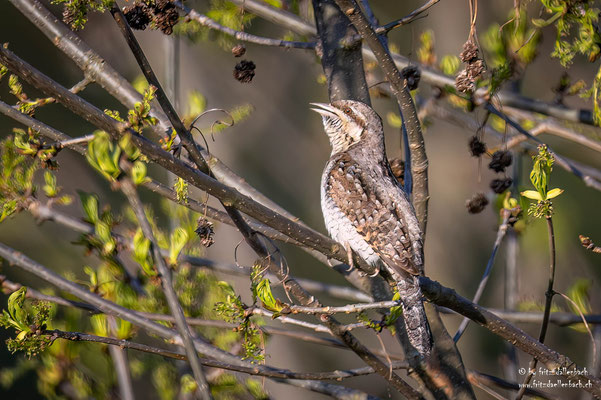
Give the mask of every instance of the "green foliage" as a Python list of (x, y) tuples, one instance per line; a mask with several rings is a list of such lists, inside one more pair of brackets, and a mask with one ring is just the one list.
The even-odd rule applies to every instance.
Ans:
[(133, 259), (141, 266), (143, 271), (149, 276), (153, 277), (157, 275), (157, 273), (153, 265), (153, 259), (151, 253), (150, 254), (151, 243), (149, 239), (145, 238), (140, 228), (138, 228), (134, 236), (133, 241)]
[(273, 295), (270, 284), (270, 280), (267, 278), (263, 278), (256, 286), (256, 296), (262, 303), (265, 308), (269, 310), (274, 312), (274, 318), (279, 315), (279, 311), (280, 313), (284, 307), (284, 304), (280, 300), (275, 298)]
[(530, 174), (530, 179), (532, 184), (536, 190), (529, 190), (521, 192), (521, 195), (530, 199), (538, 201), (536, 203), (532, 203), (528, 211), (528, 213), (536, 218), (550, 217), (553, 211), (551, 199), (555, 198), (561, 194), (564, 190), (557, 188), (548, 190), (548, 184), (554, 160), (553, 156), (548, 150), (546, 145), (540, 145), (538, 148), (538, 154), (533, 157), (534, 162), (532, 170)]
[(572, 1), (556, 0), (540, 0), (544, 11), (552, 16), (546, 20), (540, 19), (532, 19), (534, 26), (543, 27), (551, 24), (555, 25), (557, 33), (553, 52), (552, 56), (558, 58), (564, 68), (571, 64), (576, 54), (582, 54), (588, 57), (589, 61), (593, 62), (599, 57), (600, 53), (601, 36), (599, 34), (596, 25), (599, 17), (599, 9), (595, 7), (595, 2), (592, 0)]
[(24, 351), (28, 357), (34, 356), (43, 351), (53, 342), (50, 338), (41, 334), (41, 331), (45, 330), (50, 320), (52, 309), (49, 303), (35, 302), (30, 310), (25, 307), (25, 300), (27, 291), (27, 287), (22, 287), (10, 295), (8, 301), (7, 308), (0, 317), (0, 326), (7, 328), (13, 328), (17, 333), (16, 339), (7, 339), (7, 346), (10, 352)]
[(459, 70), (460, 65), (462, 61), (455, 55), (446, 55), (442, 57), (440, 64), (440, 70), (445, 74), (455, 76)]
[(183, 119), (185, 124), (188, 126), (196, 118), (203, 112), (206, 110), (207, 101), (204, 95), (202, 95), (199, 91), (194, 90), (188, 93), (187, 112)]
[(489, 56), (488, 60), (492, 67), (497, 68), (506, 64), (512, 64), (517, 66), (522, 69), (533, 61), (536, 56), (541, 37), (540, 31), (535, 27), (528, 26), (528, 22), (525, 11), (521, 10), (517, 19), (512, 14), (512, 19), (502, 27), (497, 24), (492, 24), (486, 31), (481, 39), (481, 43)]
[(419, 40), (420, 44), (417, 51), (417, 57), (419, 62), (425, 65), (434, 65), (436, 62), (436, 56), (434, 53), (434, 32), (431, 30), (426, 30), (420, 35)]
[(237, 330), (242, 335), (243, 343), (242, 343), (245, 354), (244, 358), (259, 362), (264, 360), (263, 348), (262, 344), (263, 340), (261, 332), (251, 320), (250, 316), (246, 315), (245, 311), (246, 307), (241, 300), (236, 294), (232, 286), (226, 282), (222, 281), (218, 283), (225, 297), (224, 301), (219, 302), (215, 304), (215, 311), (224, 319), (229, 322), (239, 323)]
[(121, 171), (119, 167), (119, 160), (121, 153), (121, 149), (119, 146), (115, 146), (106, 132), (102, 131), (96, 131), (94, 134), (94, 139), (89, 142), (86, 157), (90, 165), (99, 172), (107, 179), (111, 181), (115, 180), (121, 175)]
[(38, 167), (38, 164), (20, 154), (18, 148), (10, 136), (0, 143), (0, 223), (20, 209), (23, 202), (35, 191), (35, 187), (33, 183), (33, 176)]
[[(567, 301), (567, 305), (571, 312), (580, 315), (581, 312), (583, 315), (592, 314), (592, 309), (589, 298), (589, 294), (592, 284), (591, 280), (582, 278), (579, 278), (573, 283), (567, 291), (566, 296), (571, 299), (574, 303)], [(580, 332), (588, 332), (584, 324), (576, 324), (569, 327)]]
[(157, 89), (153, 86), (149, 86), (144, 92), (142, 102), (136, 102), (133, 109), (128, 111), (128, 121), (131, 128), (138, 133), (142, 133), (142, 130), (146, 127), (156, 125), (157, 119), (150, 115), (151, 107), (151, 103), (154, 98), (154, 94)]
[(189, 241), (190, 237), (184, 228), (178, 227), (172, 233), (170, 237), (169, 256), (169, 261), (172, 266), (177, 265), (177, 260), (180, 253)]
[(45, 171), (44, 176), (45, 184), (42, 189), (47, 197), (52, 198), (56, 197), (59, 193), (61, 188), (57, 186), (57, 182), (56, 178), (53, 173), (49, 171)]
[[(210, 10), (205, 14), (210, 18), (222, 25), (237, 30), (244, 31), (246, 26), (248, 26), (254, 17), (252, 14), (243, 12), (242, 8), (226, 0), (211, 0), (211, 5)], [(223, 33), (213, 31), (206, 27), (202, 26), (197, 22), (193, 20), (185, 21), (175, 26), (174, 31), (177, 34), (183, 34), (188, 36), (191, 40), (198, 41), (205, 41), (216, 37), (219, 45), (224, 49), (229, 50), (237, 42), (232, 37)]]
[(135, 185), (138, 185), (149, 182), (152, 180), (146, 176), (147, 170), (146, 164), (141, 161), (135, 161), (130, 171), (132, 180)]
[(184, 178), (178, 177), (174, 184), (174, 189), (176, 193), (177, 202), (181, 204), (187, 204), (188, 202), (188, 183), (183, 179)]
[(94, 248), (98, 250), (102, 256), (107, 257), (112, 256), (116, 249), (116, 239), (111, 235), (111, 230), (115, 222), (108, 208), (99, 216), (99, 208), (98, 197), (94, 194), (89, 194), (82, 191), (78, 191), (83, 210), (85, 215), (84, 220), (94, 226), (94, 234), (83, 234), (78, 243), (86, 245), (90, 249)]
[(61, 4), (64, 6), (63, 17), (64, 21), (71, 26), (72, 29), (76, 30), (83, 29), (88, 19), (88, 13), (92, 11), (103, 12), (109, 10), (115, 0), (52, 0), (52, 4)]

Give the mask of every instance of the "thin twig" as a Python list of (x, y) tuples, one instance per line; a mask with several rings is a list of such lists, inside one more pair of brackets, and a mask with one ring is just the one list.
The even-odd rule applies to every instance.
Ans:
[(222, 25), (207, 16), (196, 11), (186, 6), (179, 1), (176, 1), (172, 3), (186, 14), (186, 18), (195, 21), (201, 25), (228, 35), (233, 37), (238, 40), (260, 45), (281, 47), (286, 48), (309, 49), (315, 49), (316, 46), (316, 42), (309, 42), (291, 41), (262, 37), (233, 29)]
[(311, 307), (296, 306), (294, 305), (288, 307), (285, 312), (289, 312), (294, 314), (298, 313), (307, 314), (326, 314), (330, 315), (338, 313), (354, 313), (376, 309), (389, 309), (400, 305), (400, 301), (383, 301), (379, 302), (354, 304), (349, 304), (342, 306), (333, 306)]
[(205, 399), (212, 399), (212, 397), (208, 383), (202, 369), (198, 355), (195, 348), (190, 330), (188, 326), (182, 309), (172, 283), (171, 272), (166, 264), (156, 240), (150, 224), (147, 218), (141, 201), (137, 193), (135, 186), (129, 177), (119, 180), (120, 188), (127, 198), (137, 218), (139, 224), (146, 239), (150, 241), (155, 264), (160, 275), (161, 281), (167, 302), (171, 312), (175, 318), (177, 328), (183, 340), (184, 346), (201, 396)]
[[(542, 322), (539, 335), (539, 342), (544, 343), (548, 325), (552, 302), (552, 299), (555, 293), (553, 289), (555, 276), (556, 262), (556, 257), (554, 231), (552, 217), (546, 217), (549, 243), (549, 250), (550, 256), (548, 285), (545, 294), (545, 303)], [(528, 373), (519, 392), (518, 392), (514, 400), (520, 400), (525, 393), (525, 389), (533, 377), (538, 360), (535, 356), (529, 363)]]
[[(205, 358), (200, 358), (201, 362), (204, 366), (229, 370), (254, 375), (263, 376), (271, 378), (296, 379), (309, 380), (340, 380), (360, 376), (369, 375), (374, 373), (374, 369), (367, 367), (327, 372), (293, 372), (288, 370), (267, 366), (263, 368), (243, 367)], [(82, 341), (107, 344), (108, 345), (131, 349), (175, 359), (182, 360), (189, 360), (185, 354), (178, 353), (131, 341), (100, 336), (77, 332), (68, 332), (57, 330), (50, 330), (42, 332), (43, 335), (48, 335), (52, 338), (58, 338), (73, 341)], [(395, 361), (392, 365), (392, 369), (407, 369), (407, 364), (402, 361)]]
[(593, 360), (597, 360), (597, 353), (596, 342), (590, 327), (586, 320), (583, 312), (576, 302), (569, 297), (563, 293), (555, 291), (555, 293), (560, 295), (574, 307), (577, 311), (584, 325), (586, 330), (590, 337), (593, 351)]
[[(487, 282), (493, 267), (497, 252), (507, 231), (509, 219), (511, 215), (508, 210), (503, 209), (502, 212), (504, 214), (502, 222), (499, 227), (493, 249), (482, 277), (476, 292), (472, 300), (473, 304), (478, 304), (479, 301), (484, 291)], [(469, 318), (464, 318), (461, 323), (453, 339), (456, 343), (460, 339), (466, 328), (469, 322)]]
[(404, 25), (408, 24), (418, 18), (421, 14), (440, 1), (441, 0), (429, 0), (426, 4), (416, 9), (406, 16), (402, 18), (377, 28), (375, 31), (378, 34), (386, 34), (391, 30)]

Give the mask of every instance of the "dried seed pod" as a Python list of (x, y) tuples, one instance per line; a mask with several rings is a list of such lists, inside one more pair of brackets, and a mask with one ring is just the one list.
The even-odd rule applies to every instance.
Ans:
[(504, 169), (512, 164), (512, 156), (509, 151), (499, 150), (494, 153), (488, 167), (496, 172), (502, 172), (506, 170)]
[(495, 179), (491, 181), (490, 186), (493, 191), (498, 194), (502, 193), (506, 190), (512, 185), (513, 181), (511, 178), (505, 178), (503, 179)]
[(470, 78), (466, 69), (464, 69), (456, 76), (455, 83), (456, 90), (462, 93), (472, 93), (475, 89), (475, 82)]
[(152, 19), (152, 15), (151, 10), (148, 6), (142, 3), (137, 3), (129, 7), (124, 7), (123, 12), (128, 24), (132, 29), (141, 30), (145, 30)]
[(242, 61), (236, 64), (235, 68), (233, 72), (233, 75), (235, 79), (242, 83), (250, 83), (255, 75), (255, 71), (256, 67), (253, 61), (242, 60)]
[(476, 214), (482, 212), (488, 204), (489, 202), (485, 195), (482, 193), (476, 193), (471, 199), (466, 201), (466, 207), (469, 213)]
[(242, 44), (238, 44), (231, 49), (231, 51), (234, 56), (235, 57), (239, 57), (243, 56), (246, 52), (246, 49), (244, 45)]
[(470, 38), (469, 40), (465, 42), (463, 46), (463, 50), (460, 54), (460, 58), (462, 62), (466, 63), (470, 63), (474, 59), (478, 58), (478, 48), (474, 42)]
[(197, 228), (195, 232), (199, 237), (201, 245), (205, 247), (210, 247), (214, 242), (214, 231), (213, 224), (204, 217), (200, 217), (197, 224)]
[(172, 34), (173, 28), (177, 23), (179, 19), (179, 15), (176, 8), (172, 3), (171, 0), (156, 0), (155, 5), (153, 10), (154, 16), (154, 20), (156, 27), (164, 33), (168, 35)]
[(486, 152), (486, 144), (480, 140), (477, 136), (472, 136), (469, 141), (469, 147), (471, 155), (475, 157), (478, 157)]
[(407, 81), (407, 86), (409, 90), (413, 90), (417, 89), (421, 77), (421, 73), (417, 67), (418, 66), (411, 66), (411, 65), (402, 69), (401, 74), (403, 78)]

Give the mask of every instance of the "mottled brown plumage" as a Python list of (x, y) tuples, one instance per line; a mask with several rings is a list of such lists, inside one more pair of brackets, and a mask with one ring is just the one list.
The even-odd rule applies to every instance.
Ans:
[(423, 273), (423, 259), (422, 236), (414, 210), (393, 174), (385, 154), (382, 120), (372, 108), (360, 102), (345, 100), (327, 104), (315, 104), (318, 108), (313, 109), (322, 115), (325, 130), (332, 146), (332, 153), (322, 177), (321, 202), (326, 226), (333, 239), (354, 252), (370, 264), (386, 269), (395, 278), (400, 295), (409, 341), (424, 357), (430, 354), (432, 341), (429, 326), (426, 318), (417, 276)]

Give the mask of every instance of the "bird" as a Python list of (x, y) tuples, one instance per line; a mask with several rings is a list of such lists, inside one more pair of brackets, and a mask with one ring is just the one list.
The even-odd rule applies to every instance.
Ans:
[(321, 206), (326, 227), (330, 236), (346, 249), (352, 267), (352, 251), (372, 266), (383, 268), (394, 278), (398, 290), (409, 343), (422, 357), (427, 358), (431, 354), (433, 342), (423, 303), (423, 298), (418, 279), (424, 273), (422, 233), (413, 207), (407, 195), (393, 174), (386, 154), (382, 121), (379, 115), (367, 104), (352, 100), (338, 100), (331, 103), (311, 103), (312, 109), (321, 115), (325, 132), (329, 139), (332, 150), (321, 179)]

